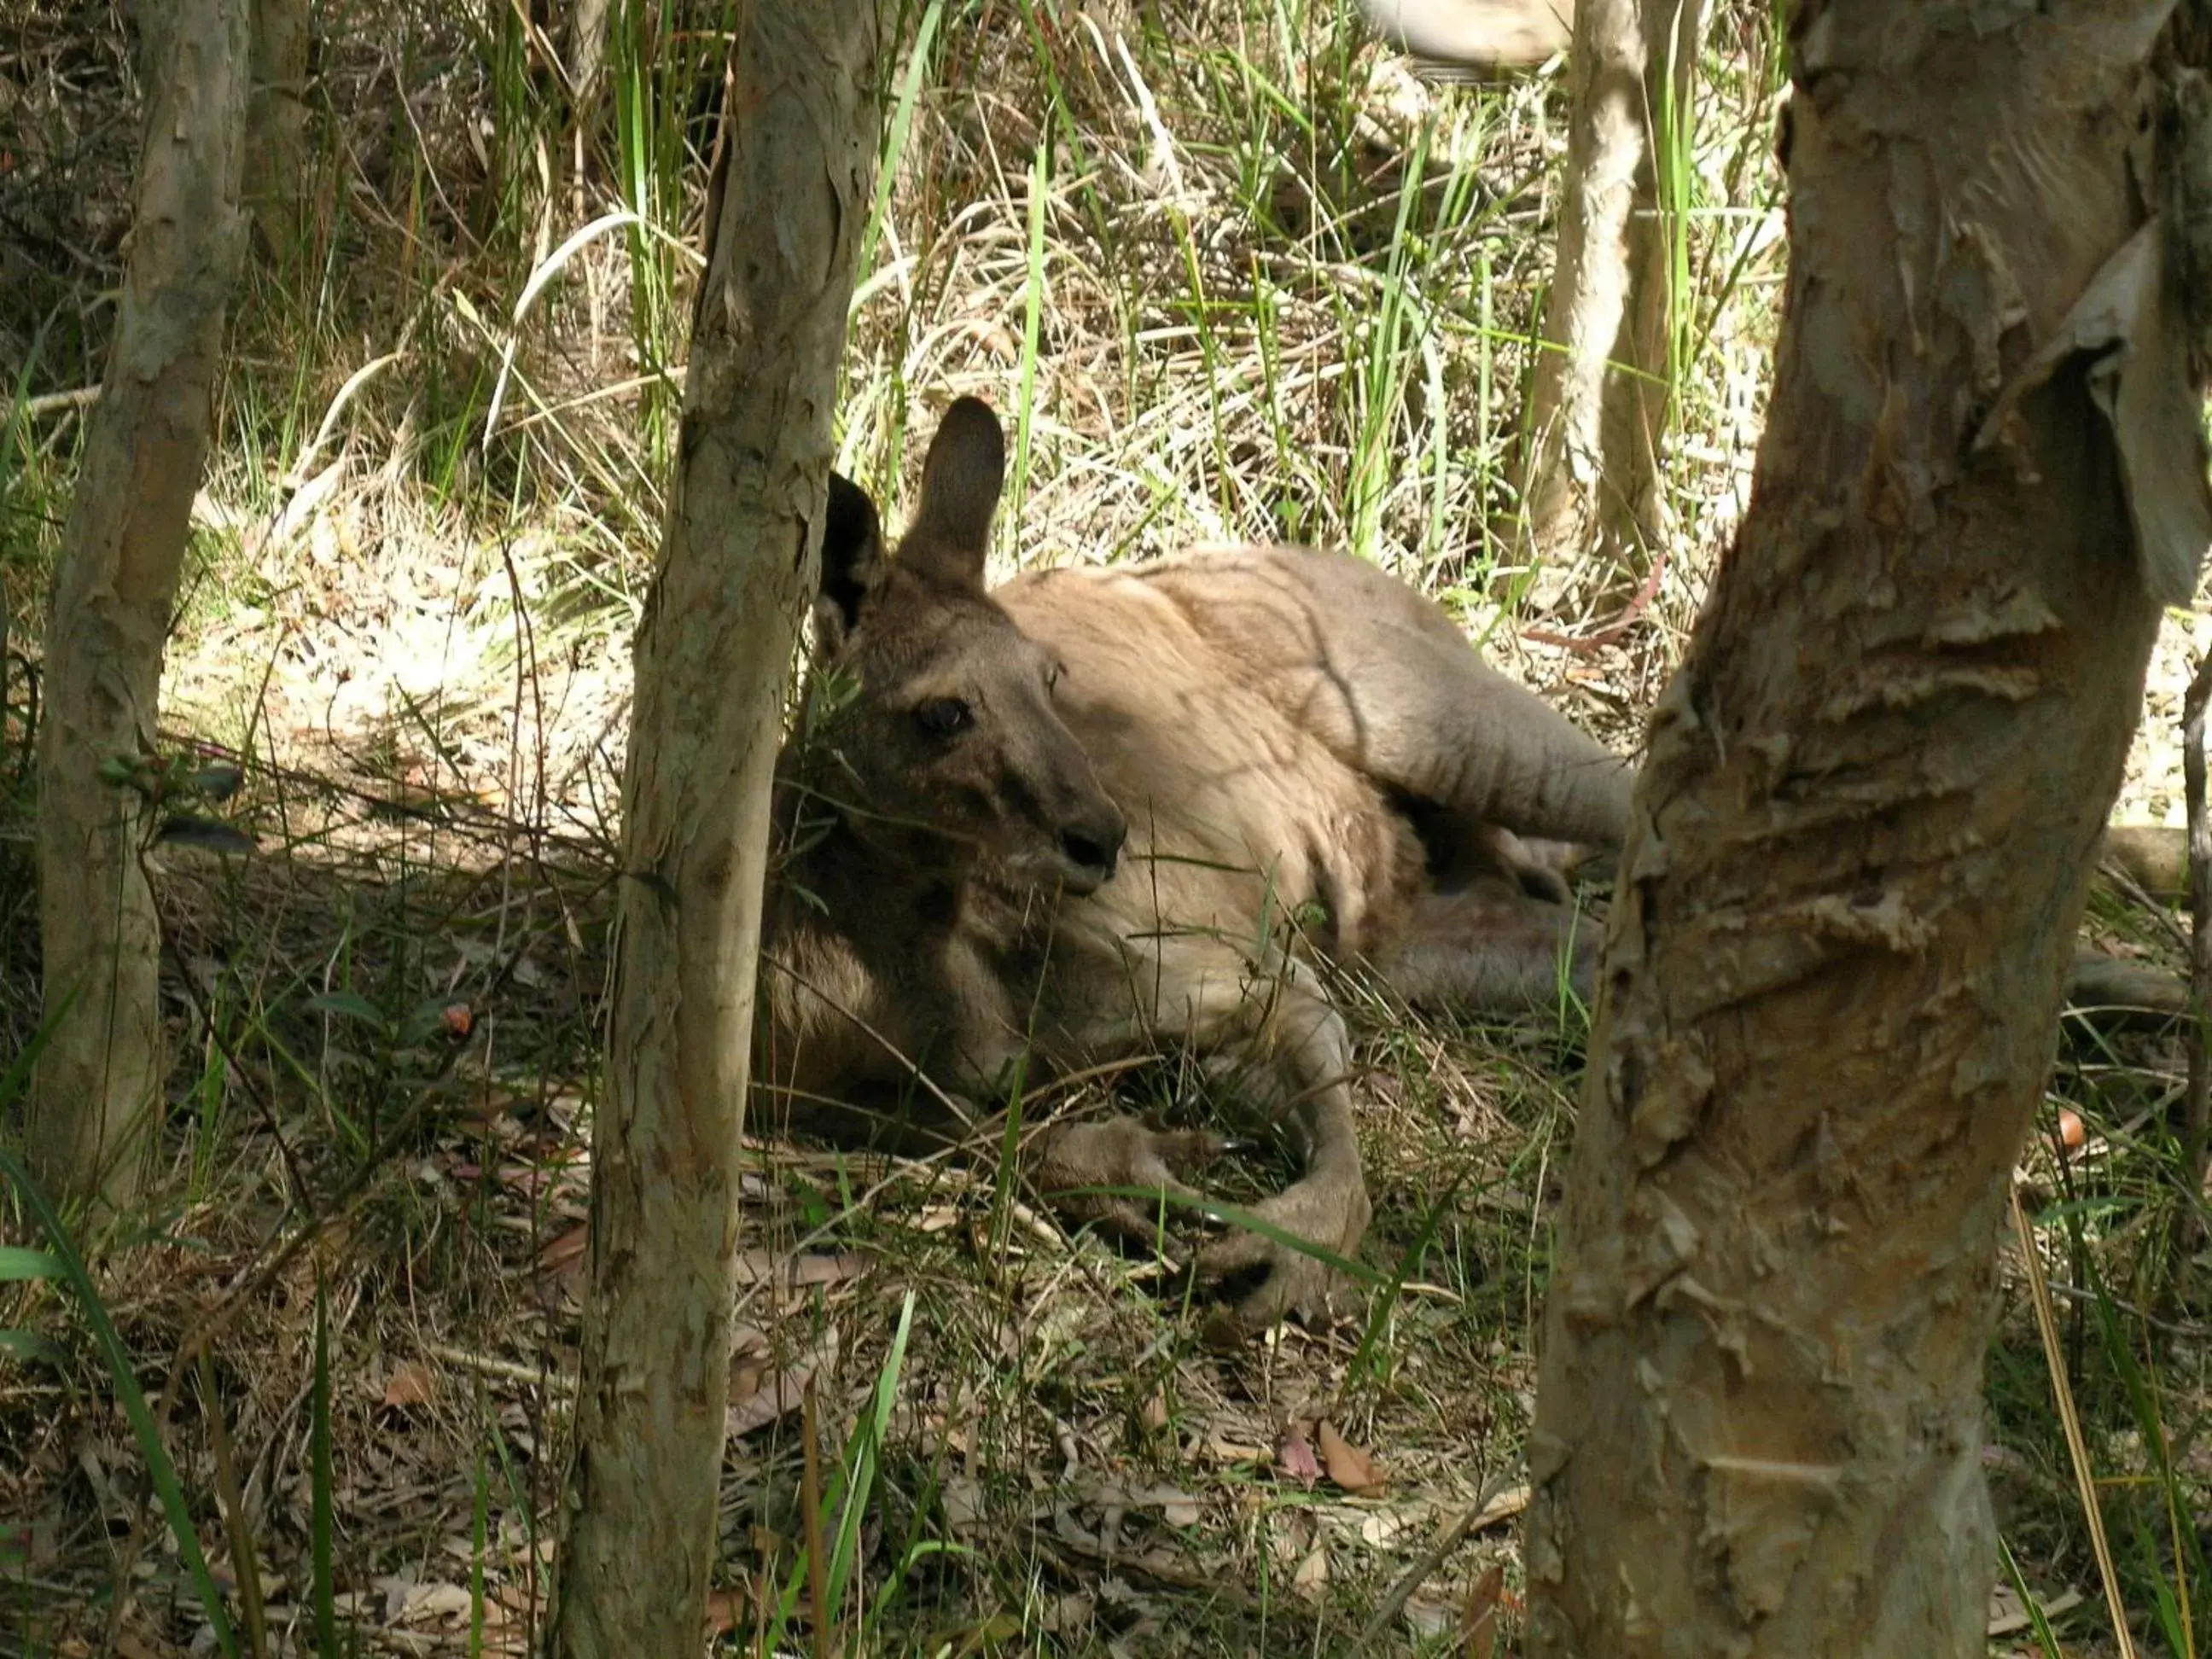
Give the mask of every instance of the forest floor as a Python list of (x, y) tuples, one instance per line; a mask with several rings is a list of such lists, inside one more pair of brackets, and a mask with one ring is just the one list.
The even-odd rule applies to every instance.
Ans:
[[(165, 684), (165, 743), (246, 769), (218, 815), (258, 849), (156, 848), (176, 1076), (150, 1212), (106, 1239), (97, 1286), (114, 1354), (63, 1283), (0, 1279), (1, 1644), (36, 1654), (209, 1652), (219, 1644), (152, 1487), (125, 1378), (145, 1392), (243, 1651), (314, 1652), (314, 1560), (327, 1547), (341, 1645), (355, 1652), (523, 1652), (541, 1625), (576, 1367), (589, 1151), (634, 626), (664, 511), (725, 20), (707, 0), (669, 0), (617, 35), (600, 120), (577, 141), (524, 8), (319, 7), (305, 228), (257, 253), (240, 304)], [(1692, 351), (1668, 434), (1668, 544), (1648, 602), (1630, 572), (1528, 562), (1513, 538), (1512, 459), (1558, 200), (1563, 76), (1435, 88), (1364, 35), (1340, 0), (1211, 0), (1184, 6), (920, 0), (908, 9), (838, 425), (841, 468), (894, 504), (948, 400), (984, 395), (1016, 434), (999, 567), (1139, 558), (1199, 542), (1280, 538), (1351, 546), (1439, 597), (1498, 663), (1626, 752), (1668, 673), (1747, 498), (1784, 271), (1770, 6), (1720, 4), (1691, 129)], [(1070, 1235), (1002, 1176), (995, 1146), (921, 1164), (752, 1141), (714, 1625), (726, 1651), (823, 1652), (790, 1608), (793, 1564), (811, 1527), (848, 1530), (851, 1569), (831, 1613), (842, 1651), (875, 1655), (1486, 1653), (1516, 1626), (1517, 1515), (1552, 1210), (1571, 1138), (1582, 1015), (1502, 1028), (1413, 1018), (1352, 984), (1379, 1285), (1344, 1326), (1224, 1347), (1168, 1268)], [(2099, 1479), (2114, 1575), (2142, 1650), (2193, 1654), (2211, 1608), (2197, 1537), (2212, 1499), (2202, 1274), (2172, 1244), (2180, 1039), (2071, 1028), (2021, 1182), (2056, 1298), (2054, 1375), (2015, 1254), (1990, 1364), (1989, 1468), (2017, 1580), (2051, 1616), (2046, 1639), (2009, 1581), (1992, 1585), (1993, 1653), (2117, 1653), (2054, 1385), (2063, 1382)], [(112, 319), (137, 128), (130, 40), (106, 0), (46, 0), (0, 16), (0, 1058), (18, 1054), (38, 1018), (28, 769), (42, 599)], [(2170, 617), (2118, 817), (2179, 823), (2179, 700), (2212, 618)], [(2159, 908), (2100, 901), (2093, 923), (2108, 944), (2176, 963), (2185, 925)], [(830, 1491), (813, 1516), (799, 1496), (809, 1394)], [(1164, 1106), (1194, 1092), (1171, 1061), (1121, 1086)], [(10, 1193), (0, 1243), (49, 1244)]]

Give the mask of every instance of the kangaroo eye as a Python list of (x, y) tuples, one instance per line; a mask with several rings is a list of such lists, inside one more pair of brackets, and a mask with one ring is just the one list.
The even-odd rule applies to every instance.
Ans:
[(973, 711), (967, 702), (957, 697), (940, 697), (921, 702), (914, 711), (915, 719), (924, 730), (934, 737), (949, 738), (968, 729), (973, 723)]

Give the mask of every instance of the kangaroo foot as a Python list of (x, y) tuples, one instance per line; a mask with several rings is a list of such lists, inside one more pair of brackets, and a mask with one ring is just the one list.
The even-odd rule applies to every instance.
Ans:
[(1311, 1328), (1328, 1324), (1351, 1303), (1351, 1281), (1328, 1257), (1352, 1260), (1372, 1213), (1361, 1177), (1356, 1170), (1320, 1170), (1251, 1209), (1252, 1215), (1270, 1226), (1267, 1233), (1243, 1230), (1202, 1250), (1194, 1269), (1200, 1282), (1230, 1300), (1236, 1321), (1247, 1330), (1262, 1329), (1291, 1316)]
[(1226, 1143), (1211, 1132), (1155, 1130), (1130, 1117), (1119, 1116), (1101, 1121), (1055, 1126), (1042, 1137), (1030, 1154), (1030, 1174), (1041, 1194), (1060, 1212), (1134, 1245), (1157, 1244), (1192, 1218), (1187, 1211), (1179, 1217), (1157, 1196), (1148, 1201), (1134, 1195), (1141, 1192), (1191, 1202), (1200, 1196), (1182, 1177), (1218, 1158)]

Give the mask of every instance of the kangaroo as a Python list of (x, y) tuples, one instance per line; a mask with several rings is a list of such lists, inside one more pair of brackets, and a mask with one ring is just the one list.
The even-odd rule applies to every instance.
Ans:
[[(1370, 1218), (1353, 1124), (1349, 1040), (1311, 955), (1363, 961), (1415, 1001), (1509, 1012), (1553, 999), (1563, 971), (1587, 992), (1598, 940), (1566, 902), (1556, 844), (1617, 850), (1626, 829), (1631, 770), (1532, 694), (1491, 670), (1441, 610), (1381, 570), (1348, 556), (1276, 545), (1237, 548), (1126, 568), (1031, 572), (986, 592), (985, 555), (1005, 465), (1000, 423), (985, 404), (953, 403), (927, 453), (917, 510), (893, 554), (865, 492), (832, 478), (805, 717), (778, 763), (778, 866), (767, 918), (754, 1060), (767, 1104), (838, 1132), (946, 1133), (960, 1098), (1189, 1044), (1258, 1089), (1303, 1162), (1301, 1176), (1255, 1209), (1279, 1229), (1349, 1258)], [(1051, 1126), (1030, 1146), (1030, 1170), (1047, 1194), (1112, 1186), (1196, 1197), (1186, 1180), (1221, 1144), (1211, 1134), (1158, 1130), (1127, 1117)], [(1333, 1276), (1312, 1256), (1249, 1231), (1215, 1240), (1194, 1264), (1250, 1323), (1327, 1315)], [(1150, 1237), (1157, 1218), (1143, 1206), (1093, 1197), (1070, 1206), (1109, 1228)]]
[(1574, 23), (1574, 0), (1360, 0), (1361, 9), (1379, 33), (1396, 46), (1434, 62), (1468, 68), (1522, 69), (1536, 67), (1569, 47)]

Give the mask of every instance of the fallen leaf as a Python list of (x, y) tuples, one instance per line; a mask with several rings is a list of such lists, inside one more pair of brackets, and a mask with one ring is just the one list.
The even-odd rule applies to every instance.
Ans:
[(1462, 1611), (1461, 1627), (1466, 1659), (1492, 1659), (1497, 1636), (1497, 1618), (1504, 1591), (1503, 1563), (1493, 1562), (1473, 1583)]
[(589, 1243), (589, 1223), (581, 1223), (548, 1240), (540, 1249), (538, 1256), (538, 1264), (541, 1272), (550, 1275), (570, 1276), (580, 1269)]
[(410, 1360), (402, 1364), (391, 1375), (383, 1391), (382, 1404), (389, 1407), (405, 1408), (426, 1404), (434, 1396), (438, 1384), (437, 1375), (427, 1363), (420, 1360)]
[[(2008, 1585), (2001, 1585), (1992, 1589), (1986, 1635), (1992, 1638), (2015, 1634), (2032, 1627), (2032, 1617)], [(2038, 1602), (2045, 1619), (2053, 1619), (2080, 1606), (2084, 1599), (2079, 1591), (2069, 1589), (2049, 1600)]]
[(456, 1037), (465, 1037), (470, 1034), (473, 1024), (473, 1012), (469, 1004), (457, 1001), (447, 1005), (441, 1010), (441, 1018), (446, 1031)]
[(837, 1339), (834, 1328), (825, 1332), (821, 1346), (801, 1359), (781, 1368), (767, 1363), (761, 1353), (748, 1354), (733, 1363), (726, 1424), (727, 1434), (732, 1437), (750, 1433), (800, 1408), (807, 1382), (835, 1357)]
[(710, 1639), (726, 1634), (736, 1629), (749, 1608), (749, 1597), (741, 1588), (723, 1588), (712, 1590), (708, 1599), (706, 1611), (706, 1635)]
[(1127, 1502), (1136, 1505), (1158, 1507), (1164, 1522), (1170, 1526), (1185, 1528), (1195, 1527), (1202, 1517), (1200, 1506), (1196, 1498), (1173, 1487), (1159, 1486), (1133, 1489), (1127, 1493)]
[(1458, 1622), (1458, 1610), (1449, 1601), (1435, 1595), (1418, 1593), (1408, 1596), (1401, 1615), (1418, 1641), (1425, 1644), (1433, 1642), (1448, 1635)]
[(1145, 1401), (1140, 1412), (1140, 1422), (1147, 1431), (1157, 1431), (1165, 1428), (1170, 1421), (1170, 1411), (1164, 1391), (1156, 1388)]
[(870, 1267), (870, 1258), (860, 1252), (808, 1253), (780, 1257), (771, 1251), (750, 1249), (742, 1252), (733, 1266), (736, 1280), (739, 1285), (759, 1285), (773, 1281), (787, 1289), (836, 1285), (858, 1277)]
[(733, 1397), (727, 1409), (726, 1432), (732, 1437), (742, 1436), (775, 1421), (798, 1409), (802, 1403), (805, 1387), (814, 1373), (811, 1366), (804, 1364), (777, 1370), (763, 1375), (751, 1392), (741, 1399)]
[(401, 1620), (421, 1618), (455, 1620), (471, 1612), (475, 1603), (471, 1590), (457, 1583), (438, 1583), (416, 1585), (408, 1592), (401, 1615)]
[(1299, 1425), (1293, 1423), (1287, 1426), (1277, 1449), (1277, 1464), (1281, 1472), (1308, 1485), (1318, 1480), (1322, 1473), (1321, 1464), (1312, 1444)]
[(1528, 1509), (1531, 1496), (1531, 1489), (1526, 1483), (1505, 1489), (1494, 1495), (1468, 1523), (1469, 1534), (1485, 1531), (1504, 1521), (1517, 1517)]
[(939, 1491), (947, 1530), (957, 1538), (970, 1534), (981, 1526), (985, 1517), (983, 1492), (978, 1482), (966, 1474), (955, 1474), (946, 1478)]
[(1092, 1595), (1078, 1592), (1061, 1595), (1044, 1607), (1039, 1620), (1039, 1627), (1048, 1633), (1079, 1638), (1089, 1635), (1097, 1623), (1097, 1604)]
[(1329, 1571), (1328, 1549), (1325, 1544), (1316, 1543), (1292, 1574), (1291, 1587), (1293, 1591), (1309, 1599), (1316, 1597), (1328, 1581)]
[(1361, 1496), (1380, 1491), (1385, 1477), (1370, 1454), (1349, 1443), (1328, 1420), (1322, 1419), (1317, 1431), (1322, 1462), (1331, 1481), (1348, 1492)]
[(2057, 1113), (2057, 1137), (2062, 1146), (2068, 1150), (2079, 1149), (2086, 1144), (2087, 1137), (2085, 1126), (2080, 1115), (2071, 1109), (2062, 1107)]
[(1419, 1513), (1410, 1514), (1393, 1507), (1377, 1509), (1364, 1515), (1359, 1524), (1359, 1535), (1363, 1542), (1373, 1548), (1393, 1547), (1417, 1522)]

